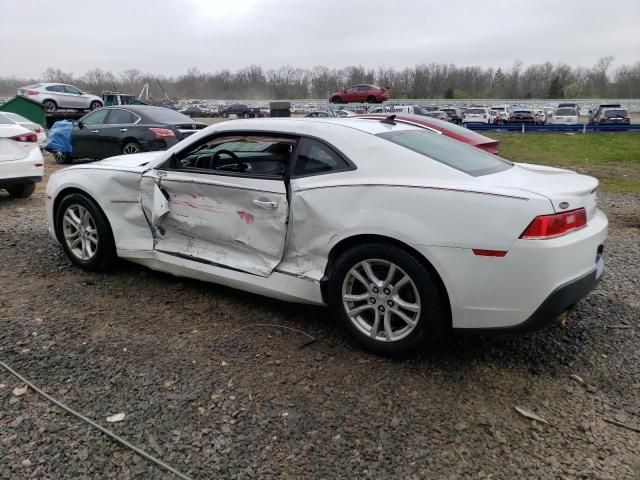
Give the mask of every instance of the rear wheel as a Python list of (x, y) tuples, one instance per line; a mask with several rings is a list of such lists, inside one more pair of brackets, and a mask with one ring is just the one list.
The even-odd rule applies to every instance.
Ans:
[(35, 188), (35, 183), (31, 183), (27, 184), (11, 186), (6, 188), (8, 192), (12, 197), (17, 198), (26, 198), (30, 196), (34, 192)]
[(64, 164), (71, 163), (72, 159), (71, 154), (67, 152), (57, 151), (53, 151), (53, 154), (55, 162), (59, 164)]
[(74, 193), (63, 198), (56, 212), (56, 230), (58, 238), (68, 258), (79, 267), (89, 270), (102, 270), (107, 268), (115, 261), (116, 253), (112, 232), (105, 216), (92, 200), (82, 194)]
[(55, 101), (51, 100), (46, 100), (41, 103), (47, 112), (55, 112), (57, 108), (57, 105)]
[(126, 154), (124, 155), (139, 153), (143, 151), (141, 145), (136, 142), (131, 141), (133, 142), (127, 142), (123, 147), (123, 154)]
[(373, 96), (368, 96), (367, 101), (369, 103), (376, 103), (376, 98)]
[(250, 113), (246, 112), (243, 114), (243, 118), (247, 119), (250, 118)]
[(378, 354), (389, 355), (406, 353), (435, 339), (446, 323), (445, 309), (435, 278), (416, 258), (394, 245), (370, 244), (352, 248), (339, 257), (334, 266), (328, 285), (329, 302), (335, 314), (349, 333), (368, 350)]
[(341, 97), (337, 96), (336, 96), (331, 99), (331, 103), (339, 104), (343, 102), (342, 101)]
[(90, 110), (94, 110), (102, 107), (102, 103), (98, 101), (94, 101), (90, 103)]

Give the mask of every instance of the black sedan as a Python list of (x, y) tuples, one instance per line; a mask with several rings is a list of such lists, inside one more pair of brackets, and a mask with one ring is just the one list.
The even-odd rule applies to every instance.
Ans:
[(105, 159), (112, 156), (149, 151), (165, 150), (195, 132), (208, 126), (197, 122), (187, 116), (167, 108), (144, 105), (129, 105), (102, 108), (86, 115), (74, 124), (71, 134), (72, 153), (53, 151), (57, 163), (69, 163), (75, 158)]
[(538, 123), (534, 114), (531, 110), (518, 110), (513, 112), (509, 118), (508, 123), (513, 124), (530, 124), (534, 125)]

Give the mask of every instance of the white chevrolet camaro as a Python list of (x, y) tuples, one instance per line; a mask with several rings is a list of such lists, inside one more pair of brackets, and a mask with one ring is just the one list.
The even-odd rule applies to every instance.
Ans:
[(330, 306), (348, 331), (368, 349), (385, 354), (401, 353), (431, 340), (445, 327), (483, 331), (523, 331), (540, 328), (566, 312), (592, 289), (603, 272), (603, 245), (607, 232), (607, 218), (596, 206), (597, 179), (562, 169), (514, 163), (426, 130), (389, 119), (258, 119), (224, 122), (202, 130), (168, 150), (124, 156), (67, 168), (52, 175), (47, 186), (47, 207), (50, 231), (74, 264), (93, 271), (108, 267), (118, 257), (175, 275), (205, 280), (284, 300)]

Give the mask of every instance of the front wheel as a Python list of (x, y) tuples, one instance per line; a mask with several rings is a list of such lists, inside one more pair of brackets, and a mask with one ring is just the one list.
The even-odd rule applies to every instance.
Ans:
[(331, 99), (330, 103), (339, 104), (343, 103), (341, 97), (337, 96)]
[(366, 349), (378, 354), (387, 355), (403, 354), (434, 340), (446, 324), (445, 308), (434, 276), (414, 256), (395, 246), (378, 244), (357, 246), (341, 255), (335, 263), (328, 285), (329, 302), (334, 312), (350, 335)]
[(112, 233), (107, 218), (95, 203), (83, 194), (74, 193), (63, 198), (56, 212), (56, 234), (68, 258), (75, 264), (83, 269), (97, 271), (107, 269), (116, 260), (116, 252)]
[(243, 114), (243, 118), (247, 119), (250, 118), (250, 113), (246, 112)]
[(54, 151), (53, 152), (54, 159), (57, 164), (66, 164), (71, 163), (72, 160), (71, 153), (69, 152), (56, 151), (58, 150)]
[(90, 103), (90, 110), (94, 110), (102, 107), (102, 103), (98, 101), (94, 101)]
[(35, 189), (35, 183), (31, 183), (27, 184), (19, 185), (7, 187), (7, 190), (10, 195), (15, 198), (26, 198), (32, 195)]

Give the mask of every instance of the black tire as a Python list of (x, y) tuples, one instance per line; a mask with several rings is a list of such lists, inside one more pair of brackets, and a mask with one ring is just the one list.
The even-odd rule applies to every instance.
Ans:
[[(80, 193), (73, 193), (64, 197), (60, 203), (55, 213), (55, 219), (56, 235), (64, 250), (67, 256), (74, 264), (83, 269), (93, 271), (100, 271), (108, 269), (116, 260), (116, 251), (112, 231), (105, 215), (92, 199)], [(67, 211), (78, 206), (82, 207), (91, 215), (97, 236), (97, 244), (93, 255), (87, 259), (82, 259), (72, 252), (65, 238), (64, 217)]]
[(54, 157), (55, 162), (58, 164), (68, 164), (72, 162), (72, 158), (71, 153), (59, 151), (53, 151), (52, 153)]
[[(399, 355), (408, 353), (433, 341), (447, 324), (447, 310), (434, 275), (413, 256), (397, 246), (382, 244), (367, 244), (349, 249), (337, 259), (332, 269), (328, 285), (328, 300), (334, 314), (352, 337), (366, 349), (379, 355)], [(375, 268), (375, 261), (390, 262), (397, 267), (395, 275), (389, 284), (391, 286), (405, 274), (414, 282), (412, 286), (404, 285), (414, 294), (414, 302), (420, 307), (413, 318), (415, 325), (404, 337), (393, 341), (371, 338), (371, 334), (363, 332), (348, 315), (343, 300), (343, 289), (347, 284), (351, 269), (366, 260), (372, 260)], [(377, 308), (369, 307), (366, 311), (368, 315), (384, 315), (379, 311), (386, 308), (390, 311), (400, 310), (399, 305), (391, 301), (394, 295), (393, 291), (384, 300), (382, 288), (376, 293), (360, 284), (365, 295), (373, 295), (366, 300), (358, 300), (364, 302), (353, 306), (363, 306), (377, 302)], [(392, 323), (402, 325), (400, 318), (389, 313)], [(379, 326), (375, 334), (384, 335)], [(419, 297), (415, 300), (415, 291)], [(406, 296), (400, 300), (407, 301)], [(385, 287), (385, 296), (388, 291)], [(381, 318), (380, 324), (384, 324)], [(359, 318), (366, 316), (362, 314)]]
[(32, 195), (35, 189), (35, 183), (30, 183), (28, 184), (24, 184), (20, 185), (10, 186), (6, 188), (7, 192), (14, 198), (26, 198)]
[(373, 96), (368, 96), (367, 101), (367, 103), (377, 103), (376, 98)]
[(341, 104), (342, 102), (342, 100), (340, 96), (336, 96), (331, 98), (330, 103)]
[(123, 145), (122, 153), (125, 155), (129, 154), (133, 154), (142, 152), (143, 150), (142, 146), (138, 143), (134, 141), (129, 141)]
[(90, 110), (92, 111), (99, 108), (102, 108), (103, 104), (99, 101), (92, 101), (90, 104)]
[(251, 116), (249, 112), (246, 112), (243, 114), (243, 118), (247, 119), (251, 117)]
[(55, 112), (57, 109), (57, 105), (55, 101), (49, 99), (42, 102), (43, 107), (44, 107), (47, 112)]

